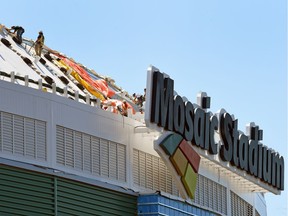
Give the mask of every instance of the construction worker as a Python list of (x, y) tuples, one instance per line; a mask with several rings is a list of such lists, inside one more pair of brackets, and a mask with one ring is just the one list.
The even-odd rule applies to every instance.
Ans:
[[(22, 35), (25, 31), (24, 28), (23, 28), (20, 26), (12, 26), (11, 29), (8, 29), (9, 33), (11, 33), (13, 36), (12, 37), (14, 41), (18, 44), (21, 44), (22, 42)], [(11, 32), (12, 31), (14, 32)]]
[(44, 44), (44, 36), (42, 31), (40, 31), (36, 41), (35, 44), (35, 49), (36, 55), (41, 57), (42, 48)]
[(5, 28), (6, 27), (2, 24), (0, 24), (0, 34), (4, 34)]
[(123, 99), (122, 104), (118, 105), (117, 108), (122, 115), (127, 117), (128, 115), (128, 102), (124, 100)]

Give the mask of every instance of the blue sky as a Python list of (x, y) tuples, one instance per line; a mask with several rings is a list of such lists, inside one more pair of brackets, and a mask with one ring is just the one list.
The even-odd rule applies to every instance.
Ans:
[[(117, 85), (122, 87), (130, 93), (143, 93), (146, 83), (146, 70), (151, 63), (167, 74), (175, 81), (175, 89), (181, 96), (185, 96), (192, 102), (196, 102), (196, 94), (200, 91), (206, 91), (211, 98), (211, 111), (215, 112), (222, 107), (239, 119), (239, 129), (245, 132), (245, 124), (252, 121), (259, 125), (264, 131), (264, 144), (274, 149), (284, 156), (287, 164), (287, 4), (285, 0), (253, 0), (231, 1), (225, 0), (211, 1), (165, 1), (161, 0), (131, 1), (65, 0), (35, 1), (30, 0), (22, 1), (1, 1), (0, 23), (7, 26), (20, 25), (25, 28), (24, 37), (36, 39), (39, 30), (43, 30), (45, 37), (45, 44), (51, 48), (62, 52), (101, 74), (109, 76), (115, 79)], [(268, 210), (268, 215), (287, 215), (287, 185), (285, 190), (279, 197), (272, 194), (266, 194)]]

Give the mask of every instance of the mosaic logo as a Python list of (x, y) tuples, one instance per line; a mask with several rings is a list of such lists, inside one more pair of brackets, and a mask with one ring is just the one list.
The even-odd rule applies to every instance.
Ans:
[(167, 136), (155, 146), (159, 154), (159, 147), (165, 152), (166, 156), (173, 166), (177, 173), (181, 182), (184, 187), (186, 193), (189, 198), (194, 199), (195, 192), (197, 183), (198, 172), (200, 161), (200, 157), (195, 151), (181, 135), (173, 133)]

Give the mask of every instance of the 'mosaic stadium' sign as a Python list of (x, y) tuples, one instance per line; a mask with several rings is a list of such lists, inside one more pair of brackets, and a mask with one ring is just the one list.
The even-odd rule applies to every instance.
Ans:
[[(219, 154), (219, 158), (225, 162), (230, 162), (231, 165), (240, 169), (268, 184), (278, 190), (284, 190), (284, 158), (276, 152), (259, 143), (259, 140), (262, 140), (263, 132), (258, 126), (254, 126), (250, 127), (250, 132), (249, 136), (242, 133), (238, 130), (238, 122), (227, 111), (217, 114), (213, 114), (205, 109), (210, 107), (210, 97), (202, 97), (201, 105), (193, 104), (189, 101), (184, 101), (182, 97), (178, 95), (174, 95), (174, 81), (166, 75), (158, 71), (158, 69), (151, 67), (147, 77), (147, 84), (145, 120), (148, 127), (161, 128), (181, 135), (186, 141), (191, 143), (194, 147), (206, 150), (209, 154), (214, 155)], [(214, 138), (215, 132), (219, 133), (221, 141), (217, 143)], [(166, 143), (165, 148), (168, 148)]]

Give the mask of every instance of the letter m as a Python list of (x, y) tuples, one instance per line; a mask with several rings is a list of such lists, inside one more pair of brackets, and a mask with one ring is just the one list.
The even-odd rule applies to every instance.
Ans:
[(173, 101), (174, 83), (172, 79), (168, 78), (164, 78), (163, 74), (159, 72), (154, 72), (153, 75), (152, 97), (151, 110), (151, 114), (150, 118), (151, 122), (157, 123), (157, 125), (163, 127), (167, 130), (173, 130)]
[(273, 153), (272, 160), (272, 185), (277, 187), (280, 190), (284, 190), (284, 158), (277, 153)]

